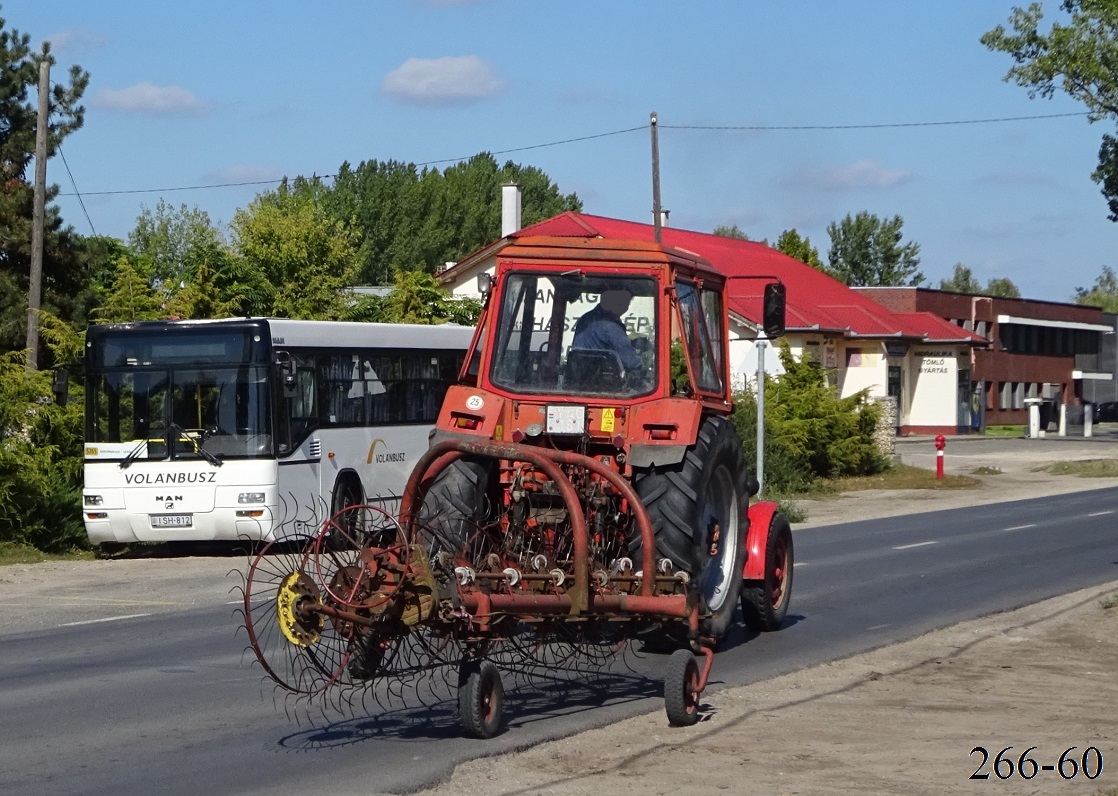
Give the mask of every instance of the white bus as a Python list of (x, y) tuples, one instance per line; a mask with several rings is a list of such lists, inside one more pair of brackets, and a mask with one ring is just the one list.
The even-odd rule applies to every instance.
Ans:
[(472, 327), (350, 323), (247, 318), (197, 321), (158, 321), (92, 326), (87, 331), (84, 369), (86, 387), (83, 516), (89, 540), (94, 545), (207, 540), (270, 540), (314, 532), (323, 520), (347, 505), (399, 499), (414, 461), (425, 451), (447, 387), (454, 381), (473, 334)]

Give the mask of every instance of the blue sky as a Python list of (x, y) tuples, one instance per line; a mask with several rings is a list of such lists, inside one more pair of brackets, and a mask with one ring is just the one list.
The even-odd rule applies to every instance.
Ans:
[[(496, 155), (545, 170), (564, 193), (576, 192), (590, 214), (651, 221), (650, 111), (659, 113), (662, 199), (672, 226), (704, 231), (734, 223), (752, 238), (774, 240), (788, 227), (808, 236), (826, 260), (829, 223), (864, 210), (885, 218), (903, 216), (905, 239), (921, 244), (921, 267), (933, 287), (961, 261), (982, 281), (1007, 276), (1030, 298), (1066, 301), (1110, 264), (1118, 231), (1091, 175), (1106, 122), (1092, 125), (1082, 116), (990, 123), (847, 129), (694, 129), (701, 127), (824, 127), (962, 121), (1080, 112), (1084, 109), (1063, 96), (1032, 101), (1025, 90), (1001, 80), (1011, 61), (979, 44), (980, 34), (1008, 19), (1013, 2), (972, 0), (920, 3), (874, 0), (663, 1), (659, 0), (378, 0), (141, 2), (130, 0), (7, 0), (0, 11), (10, 27), (53, 42), (57, 80), (73, 62), (91, 72), (85, 125), (62, 146), (90, 220), (73, 195), (58, 198), (64, 217), (77, 231), (127, 237), (142, 209), (160, 201), (199, 208), (223, 224), (267, 185), (168, 191), (181, 187), (334, 174), (343, 161), (396, 160), (445, 167), (448, 160), (582, 138), (586, 140)], [(48, 179), (68, 194), (75, 189), (58, 157), (48, 165)]]

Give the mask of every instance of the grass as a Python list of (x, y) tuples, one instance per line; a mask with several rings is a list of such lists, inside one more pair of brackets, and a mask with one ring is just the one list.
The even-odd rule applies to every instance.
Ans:
[(1100, 601), (1100, 605), (1105, 611), (1113, 608), (1118, 607), (1118, 592), (1105, 597)]
[(18, 564), (39, 563), (47, 561), (71, 560), (94, 560), (95, 554), (89, 549), (79, 549), (61, 554), (45, 553), (29, 545), (11, 542), (0, 542), (0, 566)]
[(998, 475), (1003, 474), (1003, 471), (999, 468), (995, 466), (980, 466), (971, 471), (971, 475)]
[(818, 487), (823, 494), (878, 489), (964, 489), (978, 487), (981, 482), (971, 476), (946, 474), (942, 480), (937, 479), (932, 471), (897, 463), (881, 473), (875, 475), (832, 479), (823, 479)]
[(985, 436), (990, 437), (1024, 437), (1026, 429), (1025, 425), (991, 425), (986, 427), (985, 432)]
[(1056, 462), (1032, 468), (1034, 472), (1045, 472), (1057, 475), (1072, 475), (1080, 477), (1118, 477), (1118, 459), (1092, 459), (1086, 460), (1063, 462)]

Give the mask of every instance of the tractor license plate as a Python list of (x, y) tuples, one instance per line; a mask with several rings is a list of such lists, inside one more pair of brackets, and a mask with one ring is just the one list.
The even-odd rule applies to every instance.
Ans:
[(151, 526), (154, 528), (168, 528), (191, 527), (193, 523), (191, 514), (173, 514), (169, 515), (150, 515)]
[(586, 407), (579, 405), (548, 405), (546, 415), (546, 431), (550, 434), (581, 434), (585, 432), (586, 424)]

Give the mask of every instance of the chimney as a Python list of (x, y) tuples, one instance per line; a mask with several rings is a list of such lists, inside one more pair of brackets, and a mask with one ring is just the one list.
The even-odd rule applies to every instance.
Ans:
[(507, 183), (502, 186), (502, 207), (501, 236), (506, 237), (522, 228), (521, 215), (521, 187), (514, 183)]
[(661, 212), (660, 225), (665, 228), (669, 226), (669, 218), (670, 210), (662, 209)]

